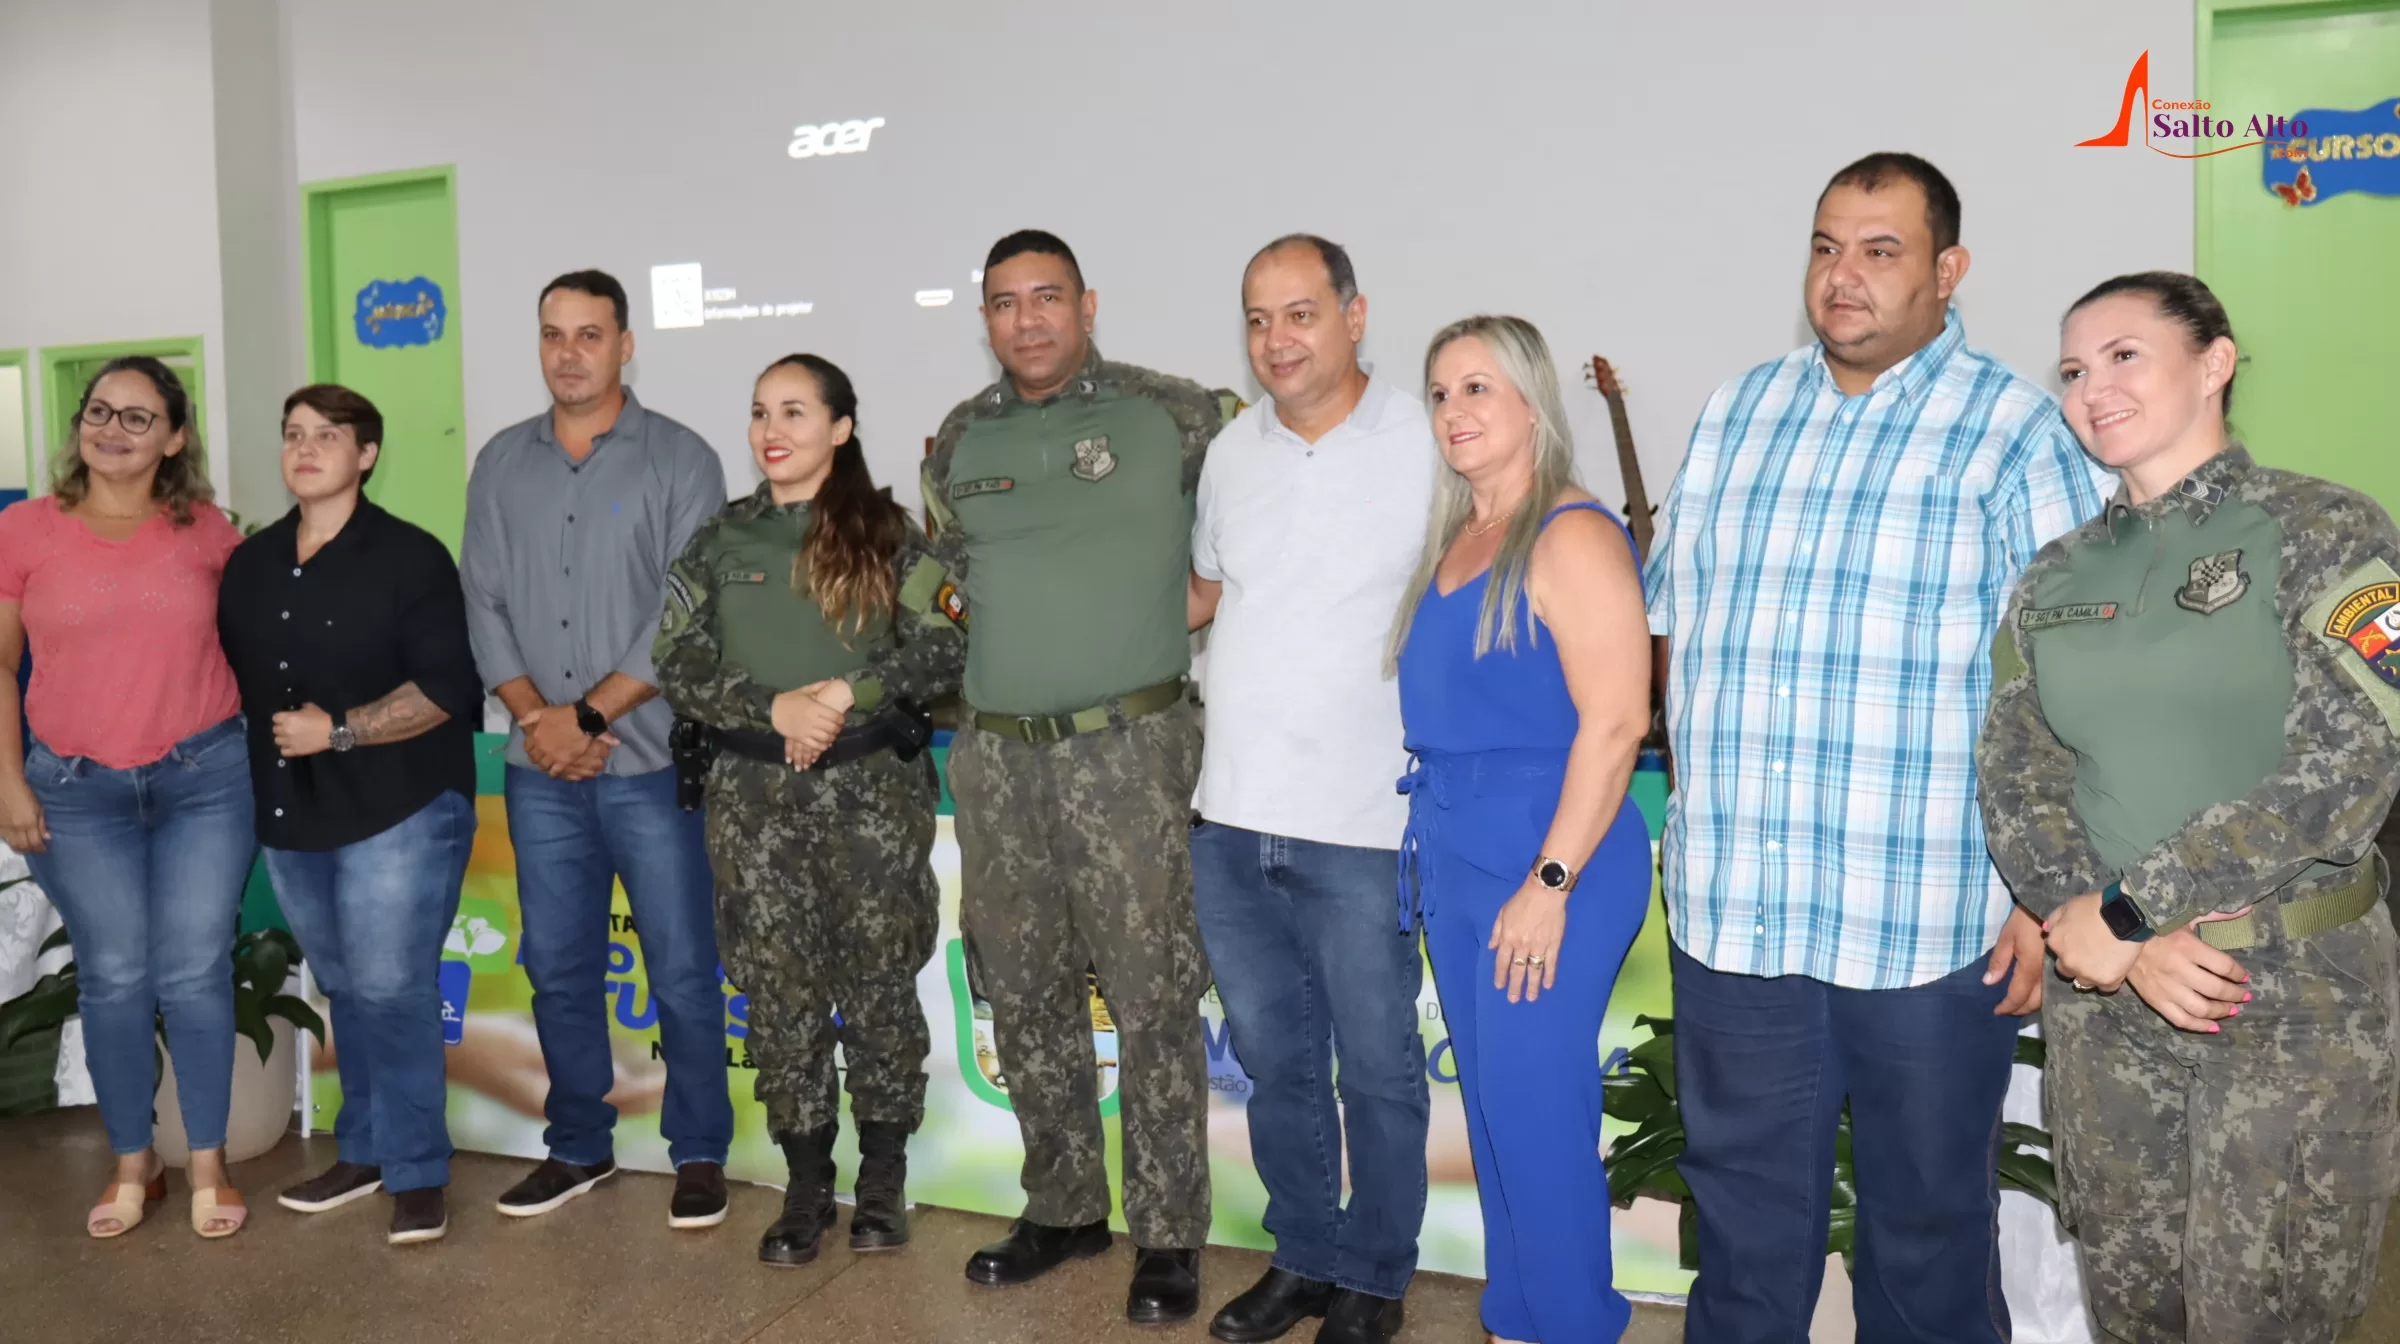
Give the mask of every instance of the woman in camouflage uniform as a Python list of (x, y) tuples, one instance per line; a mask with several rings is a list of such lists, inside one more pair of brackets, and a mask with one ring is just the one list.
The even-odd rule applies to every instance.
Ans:
[(1978, 757), (1990, 850), (2018, 900), (2041, 918), (2062, 980), (2045, 1003), (2046, 1083), (2065, 1220), (2079, 1239), (2093, 1315), (2109, 1340), (2326, 1343), (2367, 1304), (2388, 1203), (2400, 1178), (2400, 966), (2373, 839), (2400, 785), (2400, 536), (2376, 502), (2341, 485), (2256, 465), (2225, 425), (2238, 354), (2222, 306), (2191, 276), (2151, 272), (2105, 282), (2068, 312), (2061, 341), (2066, 415), (2084, 445), (2123, 482), (2104, 514), (2045, 548), (2023, 575), (1993, 651), (1995, 688)]
[(706, 777), (707, 841), (716, 882), (720, 947), (731, 981), (748, 996), (749, 1053), (757, 1068), (756, 1093), (791, 1167), (784, 1212), (762, 1237), (760, 1259), (772, 1265), (807, 1264), (835, 1218), (832, 1151), (839, 1114), (834, 1049), (841, 1042), (861, 1155), (850, 1245), (865, 1252), (906, 1243), (905, 1142), (922, 1120), (929, 1033), (915, 986), (938, 935), (938, 888), (929, 863), (940, 787), (927, 743), (926, 706), (956, 691), (964, 662), (964, 605), (908, 515), (873, 484), (856, 431), (856, 395), (842, 370), (815, 355), (792, 355), (771, 365), (755, 383), (749, 441), (763, 484), (703, 527), (673, 567), (655, 658), (663, 693), (680, 718), (706, 727), (717, 753)]

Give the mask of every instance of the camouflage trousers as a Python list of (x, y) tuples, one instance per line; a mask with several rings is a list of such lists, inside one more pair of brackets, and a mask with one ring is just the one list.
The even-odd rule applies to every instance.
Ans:
[(1082, 1225), (1109, 1215), (1089, 974), (1093, 969), (1116, 1032), (1126, 1218), (1134, 1242), (1145, 1248), (1199, 1248), (1210, 1224), (1210, 1179), (1206, 1144), (1207, 1064), (1199, 1001), (1211, 981), (1192, 900), (1188, 820), (1201, 749), (1198, 712), (1190, 703), (1054, 743), (1031, 744), (969, 729), (955, 738), (949, 763), (962, 865), (962, 923), (992, 1010), (996, 1049), (1025, 1146), (1026, 1219), (1052, 1226)]
[(939, 893), (930, 862), (939, 792), (930, 754), (908, 763), (881, 752), (825, 771), (804, 771), (723, 755), (710, 772), (706, 800), (707, 847), (716, 882), (718, 941), (729, 979), (747, 998), (747, 1047), (756, 1069), (755, 1095), (767, 1108), (770, 1132), (778, 1137), (837, 1123), (835, 1045), (842, 1047), (854, 1120), (916, 1126), (922, 1121), (930, 1036), (915, 979), (931, 958), (939, 924)]
[(2293, 943), (2280, 939), (2232, 954), (2250, 974), (2253, 999), (2216, 1034), (2185, 1033), (2169, 1025), (2127, 988), (2112, 995), (2076, 992), (2054, 980), (2045, 994), (2046, 1099), (2060, 1179), (2063, 1218), (2080, 1242), (2088, 1298), (2103, 1338), (2138, 1344), (2332, 1344), (2342, 1323), (2367, 1307), (2390, 1199), (2400, 1182), (2400, 953), (2387, 907), (2379, 906), (2361, 920)]

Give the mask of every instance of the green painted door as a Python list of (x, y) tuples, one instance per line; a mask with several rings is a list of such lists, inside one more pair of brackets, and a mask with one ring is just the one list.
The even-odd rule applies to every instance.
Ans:
[(452, 173), (448, 168), (304, 185), (308, 271), (310, 376), (315, 381), (341, 383), (373, 400), (385, 419), (385, 443), (367, 493), (375, 502), (441, 537), (456, 553), (463, 529), (466, 474), (457, 235)]
[[(2224, 301), (2246, 360), (2239, 371), (2233, 421), (2262, 460), (2362, 488), (2400, 515), (2400, 312), (2400, 197), (2351, 192), (2299, 206), (2288, 205), (2265, 186), (2260, 149), (2201, 159), (2197, 167), (2198, 271)], [(2292, 5), (2203, 0), (2197, 61), (2201, 96), (2219, 107), (2294, 115), (2308, 109), (2361, 110), (2400, 95), (2400, 3)]]

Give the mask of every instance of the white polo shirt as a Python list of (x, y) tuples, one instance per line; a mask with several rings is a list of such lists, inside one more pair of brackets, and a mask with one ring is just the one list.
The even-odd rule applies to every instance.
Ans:
[(1348, 419), (1311, 445), (1281, 423), (1270, 399), (1245, 410), (1213, 440), (1198, 489), (1193, 566), (1201, 577), (1224, 583), (1204, 669), (1206, 750), (1195, 806), (1211, 822), (1283, 836), (1351, 846), (1396, 850), (1406, 823), (1406, 802), (1394, 788), (1406, 765), (1397, 683), (1383, 675), (1384, 654), (1397, 609), (1424, 544), (1439, 454), (1421, 400), (1370, 372), (1369, 387)]

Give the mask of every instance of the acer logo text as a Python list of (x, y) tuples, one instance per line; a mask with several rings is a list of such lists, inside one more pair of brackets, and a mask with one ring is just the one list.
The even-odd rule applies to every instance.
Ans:
[(885, 125), (885, 118), (864, 119), (796, 126), (787, 151), (789, 157), (796, 159), (865, 152), (870, 146), (870, 138), (874, 130)]

